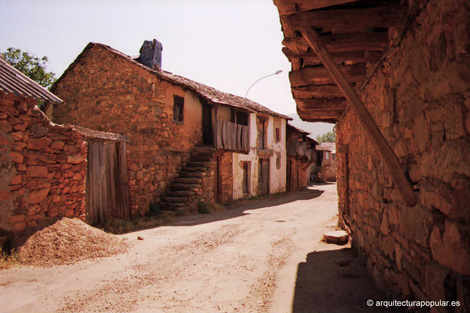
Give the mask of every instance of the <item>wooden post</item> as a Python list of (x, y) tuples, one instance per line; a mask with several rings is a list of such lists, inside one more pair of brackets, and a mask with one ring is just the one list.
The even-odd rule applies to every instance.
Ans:
[(408, 206), (416, 206), (417, 200), (412, 187), (405, 175), (400, 163), (397, 157), (366, 108), (330, 55), (327, 49), (314, 29), (302, 23), (300, 28), (302, 35), (315, 52), (320, 58), (323, 64), (329, 71), (333, 79), (354, 110), (360, 122), (370, 137), (373, 144), (380, 154), (391, 175), (394, 182), (398, 187), (404, 200)]

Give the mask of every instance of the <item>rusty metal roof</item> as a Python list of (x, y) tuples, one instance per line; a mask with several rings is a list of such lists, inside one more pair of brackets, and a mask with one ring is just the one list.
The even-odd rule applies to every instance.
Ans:
[(0, 91), (7, 93), (13, 93), (17, 95), (35, 99), (40, 100), (48, 101), (54, 103), (61, 103), (64, 101), (59, 98), (22, 73), (9, 64), (4, 58), (4, 57), (0, 55)]
[(146, 70), (152, 74), (156, 75), (165, 80), (191, 90), (195, 92), (208, 101), (217, 104), (221, 104), (251, 112), (255, 112), (278, 117), (288, 120), (292, 120), (292, 118), (274, 111), (251, 100), (238, 96), (220, 91), (214, 88), (178, 75), (168, 72), (154, 70), (138, 62), (132, 57), (125, 54), (109, 46), (99, 43), (95, 43), (91, 42), (85, 47), (83, 51), (56, 82), (57, 83), (66, 75), (68, 71), (72, 70), (87, 53), (87, 52), (96, 47), (104, 49)]

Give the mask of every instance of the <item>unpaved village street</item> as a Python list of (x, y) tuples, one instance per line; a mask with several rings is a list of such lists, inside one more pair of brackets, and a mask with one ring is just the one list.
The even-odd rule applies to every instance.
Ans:
[[(128, 239), (132, 246), (126, 254), (81, 262), (73, 265), (56, 266), (47, 268), (17, 267), (0, 271), (0, 312), (223, 312), (378, 312), (365, 304), (368, 299), (385, 300), (367, 275), (362, 261), (354, 256), (347, 246), (331, 245), (321, 242), (323, 232), (333, 230), (337, 215), (336, 184), (314, 185), (307, 190), (264, 199), (240, 202), (216, 214), (186, 216), (169, 225), (119, 236)], [(136, 240), (139, 235), (145, 240)]]

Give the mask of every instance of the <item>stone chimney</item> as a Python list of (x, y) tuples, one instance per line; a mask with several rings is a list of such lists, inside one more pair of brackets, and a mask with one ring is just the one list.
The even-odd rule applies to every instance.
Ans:
[(140, 50), (140, 57), (136, 60), (140, 63), (160, 72), (162, 71), (161, 67), (162, 63), (162, 52), (163, 48), (161, 43), (155, 39), (152, 41), (145, 40)]

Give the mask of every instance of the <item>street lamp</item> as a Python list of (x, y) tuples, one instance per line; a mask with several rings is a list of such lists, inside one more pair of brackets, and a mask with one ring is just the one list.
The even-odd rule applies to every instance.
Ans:
[(263, 77), (262, 77), (254, 82), (248, 89), (245, 96), (243, 104), (245, 104), (247, 97), (248, 93), (250, 90), (255, 84), (263, 79), (264, 79), (271, 76), (277, 75), (283, 72), (281, 71), (283, 70), (277, 70), (276, 72)]

